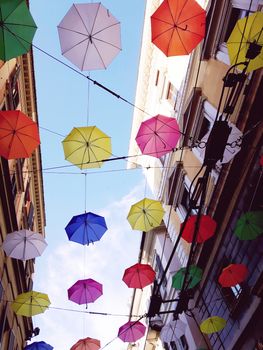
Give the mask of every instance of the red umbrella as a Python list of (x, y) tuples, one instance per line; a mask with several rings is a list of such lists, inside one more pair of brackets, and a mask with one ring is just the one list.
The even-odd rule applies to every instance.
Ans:
[(123, 276), (122, 280), (126, 283), (129, 288), (139, 288), (141, 289), (150, 284), (154, 281), (155, 277), (155, 272), (150, 265), (138, 263), (126, 269)]
[[(197, 236), (197, 243), (202, 243), (204, 242), (214, 235), (216, 228), (217, 224), (216, 223), (210, 216), (206, 215), (201, 215), (199, 223), (199, 226)], [(182, 234), (182, 238), (186, 240), (188, 243), (192, 243), (193, 239), (193, 234), (194, 234), (197, 215), (192, 215), (187, 221), (184, 230)]]
[(195, 48), (204, 37), (205, 33), (205, 23), (206, 11), (194, 0), (164, 0), (151, 17), (151, 21), (152, 41), (166, 56), (187, 55)]
[(123, 325), (119, 328), (118, 337), (124, 342), (134, 342), (144, 336), (146, 329), (146, 327), (141, 323), (137, 321), (129, 321)]
[(73, 285), (68, 289), (68, 299), (78, 304), (86, 304), (95, 302), (103, 293), (103, 289), (102, 284), (92, 279), (86, 279), (82, 280), (79, 280)]
[(0, 111), (0, 155), (7, 159), (29, 158), (33, 151), (40, 143), (38, 128), (37, 124), (30, 118), (17, 109), (13, 111)]
[(69, 349), (71, 350), (96, 350), (100, 349), (101, 345), (99, 340), (88, 337), (84, 339), (81, 339), (75, 344)]
[(248, 275), (248, 271), (247, 267), (243, 264), (230, 264), (230, 265), (224, 268), (221, 273), (218, 279), (218, 280), (222, 287), (231, 287), (244, 281)]

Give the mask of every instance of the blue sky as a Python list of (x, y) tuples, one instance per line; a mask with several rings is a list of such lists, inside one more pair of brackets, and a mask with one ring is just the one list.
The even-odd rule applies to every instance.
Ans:
[[(44, 186), (47, 224), (46, 229), (46, 236), (48, 247), (42, 256), (37, 259), (34, 280), (34, 290), (47, 293), (51, 301), (51, 307), (72, 309), (85, 311), (85, 307), (67, 301), (67, 290), (77, 279), (92, 278), (103, 284), (105, 294), (93, 304), (89, 305), (88, 310), (111, 313), (128, 314), (132, 292), (121, 280), (124, 269), (137, 262), (141, 233), (137, 231), (132, 231), (126, 219), (130, 206), (145, 196), (145, 181), (140, 170), (125, 170), (127, 165), (126, 161), (107, 162), (101, 169), (88, 170), (87, 175), (86, 210), (105, 216), (108, 230), (99, 242), (86, 248), (68, 240), (64, 229), (72, 216), (83, 213), (85, 209), (85, 177), (77, 167), (71, 167), (44, 172)], [(89, 125), (95, 125), (112, 138), (112, 153), (117, 156), (127, 156), (133, 112), (133, 108), (90, 83), (84, 78), (35, 49), (34, 56), (39, 124), (41, 128), (41, 145), (43, 169), (71, 165), (64, 158), (61, 141), (65, 138), (54, 133), (66, 136), (74, 126), (85, 126), (89, 110)], [(91, 78), (106, 86), (133, 103), (135, 92), (145, 2), (141, 0), (126, 1), (110, 0), (102, 3), (121, 23), (122, 50), (106, 70), (90, 72)], [(44, 314), (34, 317), (34, 326), (41, 327), (40, 335), (32, 340), (38, 341), (43, 340), (60, 350), (69, 349), (79, 338), (90, 337), (100, 339), (102, 347), (117, 336), (118, 328), (127, 321), (127, 317), (85, 315), (80, 313), (49, 308)], [(33, 43), (66, 63), (71, 64), (61, 55), (57, 30), (57, 26), (72, 4), (69, 0), (39, 2), (35, 0), (30, 0), (31, 12), (38, 27)], [(117, 339), (105, 349), (126, 349), (128, 345)]]

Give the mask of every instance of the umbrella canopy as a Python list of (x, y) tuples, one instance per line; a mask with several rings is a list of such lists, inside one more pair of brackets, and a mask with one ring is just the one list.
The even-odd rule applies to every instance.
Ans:
[(95, 241), (99, 241), (107, 229), (106, 223), (104, 217), (98, 215), (90, 212), (74, 216), (72, 218), (68, 224), (65, 228), (66, 232), (68, 236), (69, 240), (84, 245), (95, 242)]
[(30, 292), (23, 293), (18, 295), (14, 301), (12, 302), (11, 306), (14, 312), (18, 315), (30, 317), (45, 312), (49, 305), (50, 305), (50, 301), (47, 294), (42, 293), (34, 291), (30, 291)]
[(112, 61), (116, 55), (120, 52), (121, 48), (120, 22), (100, 3), (90, 3), (86, 4), (73, 4), (58, 26), (58, 31), (62, 54), (82, 71), (86, 70), (105, 69)]
[(231, 287), (244, 281), (248, 275), (248, 271), (247, 267), (243, 264), (230, 264), (230, 265), (224, 268), (221, 273), (218, 280), (222, 287)]
[(263, 212), (261, 211), (250, 211), (252, 212), (247, 212), (242, 215), (238, 220), (235, 227), (234, 232), (239, 239), (242, 240), (252, 240), (256, 238), (263, 233)]
[(126, 284), (129, 288), (139, 288), (141, 289), (150, 284), (154, 281), (156, 273), (155, 272), (150, 265), (138, 263), (126, 269), (125, 271), (122, 279)]
[(82, 304), (86, 304), (95, 302), (103, 293), (103, 285), (98, 282), (92, 279), (85, 279), (83, 280), (79, 280), (73, 285), (68, 289), (68, 299), (80, 305)]
[[(204, 242), (213, 236), (215, 232), (217, 224), (216, 223), (210, 216), (206, 215), (201, 215), (197, 236), (197, 243), (202, 243)], [(197, 215), (192, 215), (187, 221), (184, 229), (182, 234), (182, 238), (186, 240), (188, 243), (192, 243), (194, 234), (197, 217)]]
[(15, 110), (13, 111), (0, 111), (0, 155), (7, 159), (28, 158), (37, 147), (40, 143), (38, 128), (37, 124), (30, 118), (19, 110)]
[(55, 349), (52, 346), (48, 344), (43, 341), (38, 341), (40, 342), (34, 342), (28, 345), (23, 349), (25, 350), (50, 350)]
[(16, 259), (23, 260), (27, 260), (35, 258), (42, 254), (47, 245), (46, 241), (42, 235), (38, 233), (24, 229), (22, 230), (16, 231), (12, 233), (7, 234), (2, 246), (7, 255), (8, 256)]
[(143, 337), (145, 333), (146, 329), (146, 328), (141, 322), (135, 321), (129, 321), (123, 325), (119, 328), (118, 335), (119, 338), (124, 342), (134, 342)]
[(204, 37), (205, 33), (205, 23), (206, 13), (195, 0), (177, 0), (176, 2), (173, 0), (164, 0), (151, 17), (151, 25), (152, 41), (166, 56), (189, 55)]
[(128, 214), (127, 218), (131, 226), (134, 230), (148, 231), (160, 225), (164, 215), (164, 210), (160, 201), (152, 200), (153, 199), (144, 198), (144, 199), (132, 205)]
[(229, 55), (231, 65), (248, 61), (247, 72), (250, 72), (259, 68), (263, 67), (263, 52), (262, 48), (263, 44), (263, 12), (256, 12), (246, 17), (245, 17), (237, 21), (235, 26), (227, 42), (227, 47)]
[(75, 344), (69, 349), (71, 350), (96, 350), (100, 349), (101, 345), (99, 340), (88, 337), (84, 339), (81, 339)]
[(20, 0), (14, 0), (10, 1), (1, 1), (0, 4), (0, 60), (6, 61), (19, 56), (26, 53), (30, 50), (32, 41), (37, 28), (37, 27), (29, 11), (26, 1)]
[(180, 131), (179, 126), (175, 118), (163, 116), (164, 115), (156, 115), (156, 116), (142, 122), (140, 126), (136, 137), (136, 141), (140, 149), (143, 154), (159, 158), (166, 154), (170, 152), (175, 148), (180, 137)]
[(173, 320), (167, 323), (162, 329), (160, 333), (160, 337), (162, 341), (163, 342), (170, 343), (170, 342), (180, 338), (181, 336), (185, 334), (186, 324), (179, 319), (177, 320)]
[[(201, 281), (202, 277), (202, 269), (192, 264), (189, 268), (189, 273), (188, 271), (185, 287), (186, 285), (186, 289), (190, 289), (194, 287)], [(184, 267), (183, 267), (176, 272), (172, 279), (172, 287), (176, 289), (181, 290), (183, 286), (186, 272), (186, 268)]]
[(212, 316), (203, 321), (200, 326), (200, 329), (202, 333), (209, 334), (221, 331), (226, 325), (226, 320), (220, 317), (216, 316)]
[(111, 140), (109, 136), (108, 136), (95, 126), (91, 126), (87, 127), (75, 127), (66, 137), (62, 142), (65, 156), (65, 159), (72, 163), (81, 169), (90, 168), (94, 168), (101, 167), (103, 163), (102, 161), (109, 158), (112, 155), (111, 150)]

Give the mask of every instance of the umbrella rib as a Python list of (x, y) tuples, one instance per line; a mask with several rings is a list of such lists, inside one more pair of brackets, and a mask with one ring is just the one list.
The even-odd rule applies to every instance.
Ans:
[(32, 25), (19, 23), (5, 22), (4, 22), (3, 26), (8, 25), (17, 26), (26, 27), (33, 28), (37, 29), (36, 25)]
[(27, 40), (26, 42), (22, 37), (16, 35), (16, 34), (3, 24), (3, 28), (6, 29), (2, 32), (6, 33), (4, 32), (6, 31), (12, 34), (15, 38), (21, 45), (21, 47), (22, 45), (24, 49), (27, 50), (27, 48), (24, 44), (23, 42), (27, 43), (28, 44)]
[(188, 51), (185, 46), (182, 40), (179, 32), (177, 28), (176, 29), (177, 33), (180, 41), (183, 47), (188, 54)]
[(203, 15), (202, 11), (201, 13), (199, 13), (193, 16), (189, 17), (181, 22), (178, 22), (178, 26), (190, 20), (199, 16), (202, 16)]
[[(11, 14), (15, 12), (18, 6), (23, 2), (23, 0), (20, 0), (20, 2), (10, 13), (9, 12), (5, 18), (5, 19), (2, 20), (5, 21)], [(2, 16), (2, 9), (1, 11), (1, 18)]]
[(81, 20), (81, 21), (86, 29), (88, 34), (90, 35), (92, 33), (89, 33), (88, 29), (85, 24), (85, 22), (84, 22), (82, 17), (75, 4), (73, 4), (73, 5), (77, 12)]

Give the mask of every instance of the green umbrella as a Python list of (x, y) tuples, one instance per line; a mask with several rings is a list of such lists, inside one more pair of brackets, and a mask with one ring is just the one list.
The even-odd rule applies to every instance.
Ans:
[(25, 0), (0, 0), (0, 59), (6, 61), (12, 58), (17, 57), (29, 51), (33, 37), (37, 28), (35, 23), (30, 13), (27, 5)]
[[(186, 286), (185, 284), (186, 289), (190, 289), (194, 287), (201, 281), (202, 277), (202, 270), (198, 267), (194, 265), (189, 266), (189, 271), (187, 277)], [(176, 289), (181, 290), (183, 286), (186, 271), (186, 267), (182, 268), (176, 272), (172, 279), (172, 286)]]
[(239, 218), (237, 222), (235, 227), (234, 232), (239, 239), (242, 240), (252, 240), (256, 238), (263, 233), (263, 211), (252, 211), (244, 214)]

